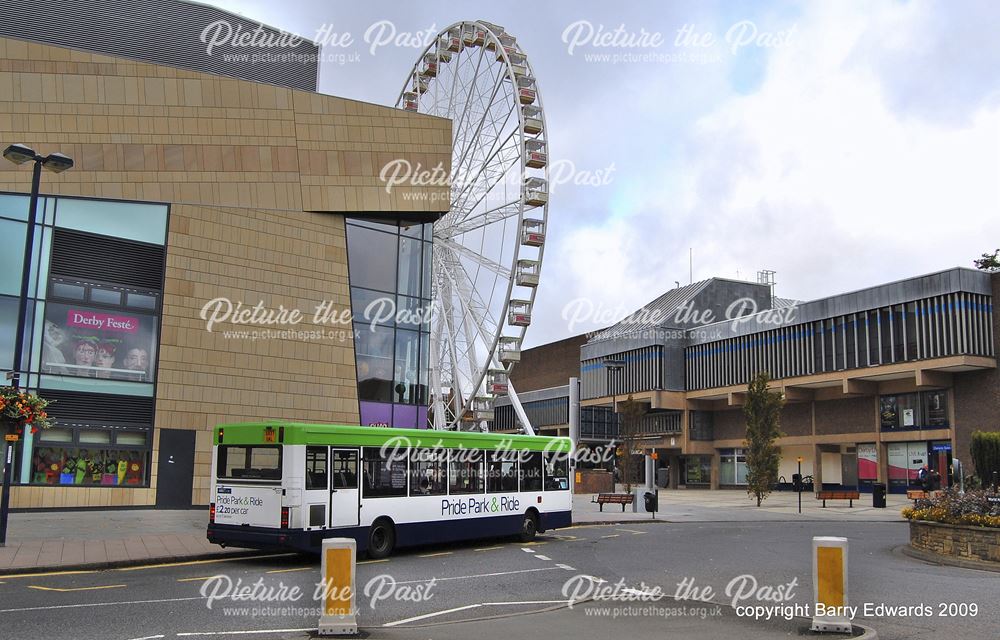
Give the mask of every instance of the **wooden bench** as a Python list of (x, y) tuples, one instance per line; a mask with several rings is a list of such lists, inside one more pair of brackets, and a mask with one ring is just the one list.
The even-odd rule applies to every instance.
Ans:
[(860, 498), (860, 492), (856, 491), (834, 490), (822, 490), (817, 492), (816, 493), (816, 499), (823, 501), (823, 508), (826, 508), (826, 500), (849, 500), (849, 507), (853, 508), (853, 500)]
[(598, 504), (601, 512), (603, 512), (603, 504), (621, 504), (623, 513), (625, 510), (626, 505), (631, 505), (634, 501), (634, 494), (599, 494), (591, 501)]
[(924, 499), (928, 498), (928, 493), (923, 490), (913, 490), (911, 489), (906, 492), (907, 499), (913, 500), (915, 504), (917, 500)]

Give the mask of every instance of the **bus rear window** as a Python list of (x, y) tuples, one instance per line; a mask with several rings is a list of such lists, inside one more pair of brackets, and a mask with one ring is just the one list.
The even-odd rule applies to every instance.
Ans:
[(244, 446), (238, 445), (221, 445), (218, 450), (217, 477), (221, 479), (246, 480), (261, 480), (280, 481), (282, 477), (281, 466), (281, 445)]

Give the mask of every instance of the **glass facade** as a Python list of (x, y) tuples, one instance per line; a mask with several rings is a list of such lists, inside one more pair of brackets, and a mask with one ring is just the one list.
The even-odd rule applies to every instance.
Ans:
[[(154, 392), (168, 205), (74, 198), (39, 197), (36, 214), (20, 380), (23, 387), (55, 401), (49, 409), (57, 424), (51, 429), (32, 433), (27, 430), (16, 451), (14, 478), (20, 484), (112, 486), (148, 486), (152, 435), (152, 400)], [(0, 194), (0, 368), (12, 369), (30, 199), (24, 194)]]
[(396, 221), (374, 222), (362, 219), (348, 219), (346, 223), (352, 311), (355, 334), (355, 348), (361, 423), (367, 425), (423, 428), (427, 424), (430, 301), (431, 297), (431, 224), (413, 224), (406, 226)]

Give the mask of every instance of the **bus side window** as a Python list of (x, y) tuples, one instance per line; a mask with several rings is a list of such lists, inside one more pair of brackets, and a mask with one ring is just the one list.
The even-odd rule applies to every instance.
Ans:
[(333, 450), (332, 477), (332, 489), (357, 489), (357, 463), (358, 453), (355, 451), (347, 451)]
[(328, 459), (329, 451), (327, 447), (321, 446), (307, 446), (306, 451), (306, 489), (328, 489)]
[(569, 473), (568, 454), (551, 452), (545, 452), (544, 457), (545, 485), (545, 490), (569, 490)]

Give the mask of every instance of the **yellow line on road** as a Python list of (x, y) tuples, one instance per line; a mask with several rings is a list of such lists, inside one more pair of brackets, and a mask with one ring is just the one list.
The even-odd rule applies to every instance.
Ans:
[(60, 592), (72, 592), (120, 588), (124, 588), (127, 586), (123, 584), (116, 585), (107, 585), (86, 587), (68, 588), (60, 588), (29, 585), (28, 588), (38, 590)]
[(484, 548), (480, 548), (474, 549), (474, 551), (479, 552), (484, 551), (495, 550), (504, 548), (502, 544), (497, 546), (488, 547)]
[(313, 567), (302, 567), (285, 569), (271, 570), (265, 573), (272, 574), (290, 572), (296, 572), (310, 570), (318, 570), (320, 567)]
[(388, 559), (378, 559), (374, 560), (370, 560), (360, 561), (356, 563), (359, 565), (376, 563), (387, 562), (390, 560)]
[(287, 553), (283, 554), (271, 554), (247, 556), (240, 556), (225, 558), (185, 561), (152, 564), (146, 565), (119, 568), (115, 571), (133, 571), (168, 567), (197, 565), (237, 561), (270, 558), (279, 558), (299, 555), (292, 553)]
[(205, 576), (203, 577), (193, 577), (177, 579), (177, 582), (182, 582), (201, 581), (208, 580), (217, 576)]
[(548, 541), (533, 541), (529, 542), (521, 543), (521, 546), (534, 546), (543, 545), (548, 543)]
[(436, 557), (441, 556), (450, 555), (454, 552), (437, 552), (439, 553), (434, 553), (418, 555), (418, 557), (423, 558)]
[(75, 575), (96, 573), (96, 571), (86, 570), (69, 570), (67, 571), (19, 574), (0, 575), (0, 578), (7, 579), (30, 578), (66, 575)]

